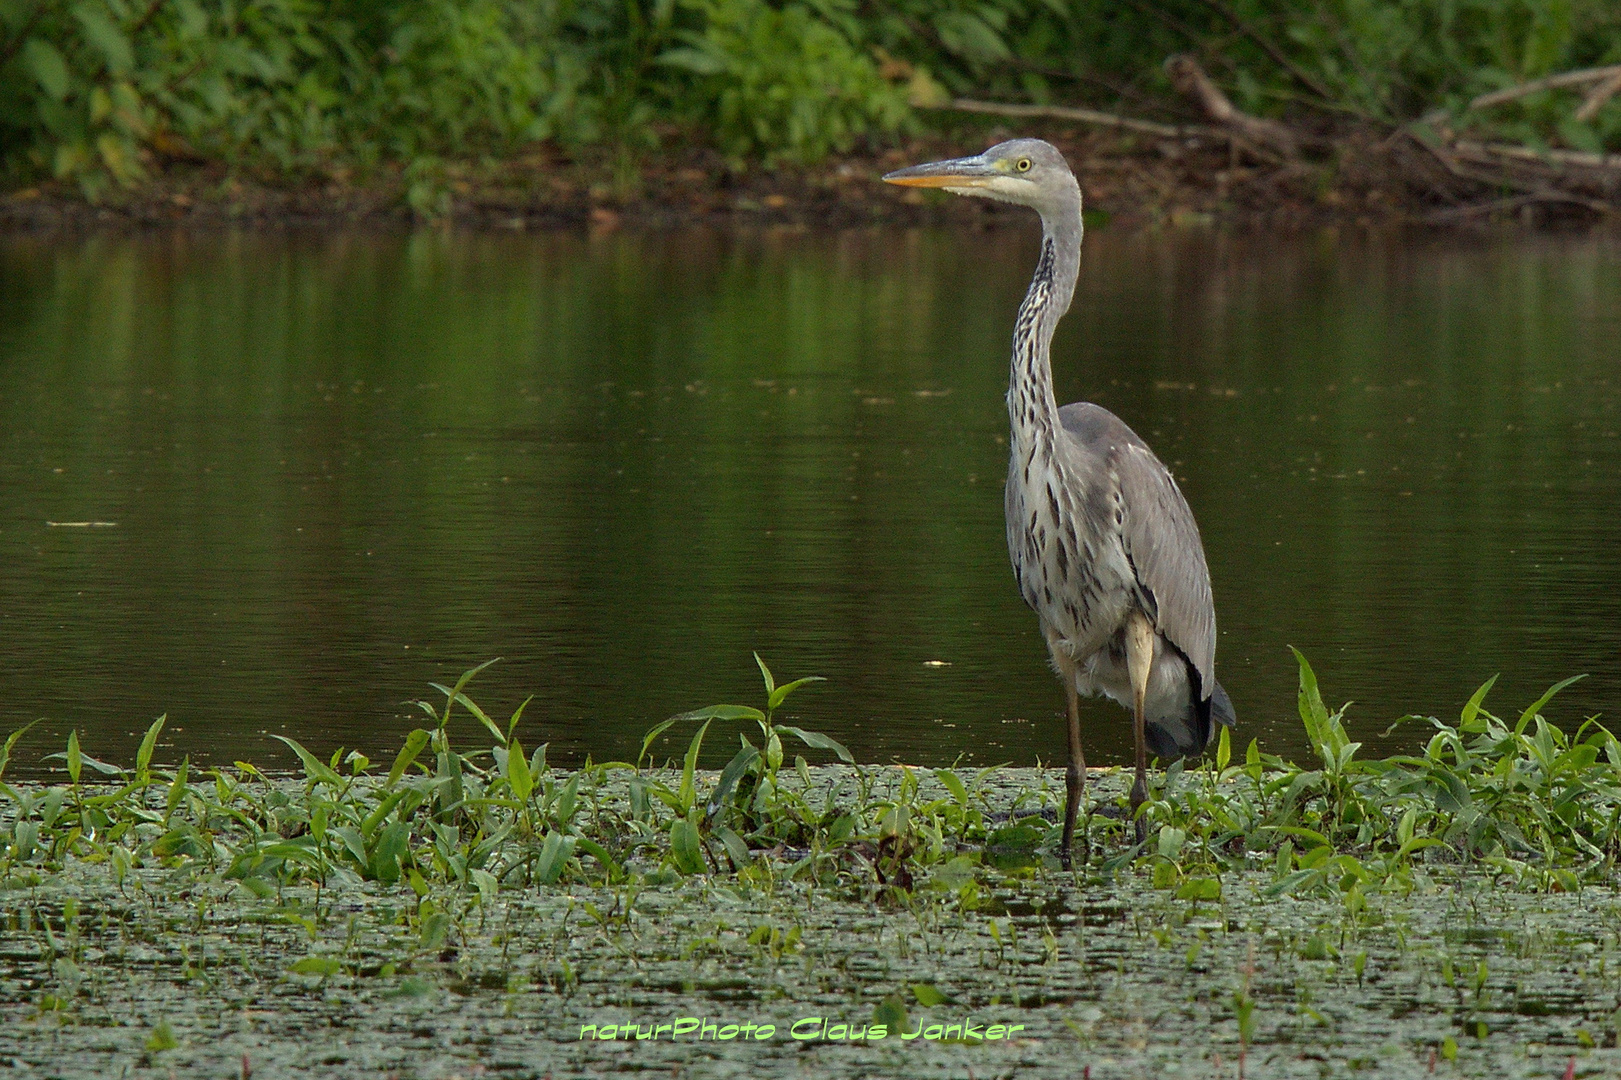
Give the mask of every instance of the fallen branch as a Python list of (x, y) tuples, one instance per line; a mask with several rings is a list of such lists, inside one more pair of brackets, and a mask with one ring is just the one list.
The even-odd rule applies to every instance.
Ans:
[(1556, 149), (1540, 149), (1523, 145), (1494, 143), (1479, 143), (1458, 139), (1452, 146), (1460, 155), (1478, 160), (1495, 158), (1554, 167), (1566, 166), (1607, 171), (1621, 171), (1621, 155)]
[(1578, 205), (1605, 216), (1615, 213), (1614, 208), (1603, 202), (1552, 190), (1543, 190), (1511, 197), (1446, 209), (1429, 214), (1420, 219), (1427, 223), (1436, 224), (1459, 221), (1474, 216), (1518, 209), (1541, 203), (1556, 203)]
[(1181, 138), (1190, 136), (1219, 134), (1198, 126), (1175, 126), (1078, 107), (989, 102), (970, 99), (955, 99), (938, 109), (1014, 117), (1042, 117), (1075, 121), (1094, 125), (1111, 127), (1169, 138)]
[(1466, 107), (1471, 110), (1487, 108), (1533, 94), (1544, 90), (1583, 85), (1592, 82), (1600, 82), (1621, 78), (1621, 64), (1577, 70), (1552, 75), (1526, 83), (1481, 95), (1470, 101)]
[(1621, 70), (1614, 75), (1595, 85), (1573, 116), (1576, 121), (1585, 123), (1592, 120), (1612, 96), (1621, 90)]
[(1270, 147), (1289, 159), (1299, 155), (1299, 140), (1292, 130), (1277, 121), (1251, 115), (1238, 109), (1208, 75), (1195, 58), (1188, 54), (1177, 54), (1166, 59), (1165, 66), (1175, 88), (1195, 101), (1212, 121), (1254, 142)]

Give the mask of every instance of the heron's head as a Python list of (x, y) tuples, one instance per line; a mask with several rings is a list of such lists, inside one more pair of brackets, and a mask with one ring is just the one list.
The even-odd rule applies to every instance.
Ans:
[(889, 173), (882, 178), (886, 182), (904, 186), (942, 188), (956, 194), (986, 197), (1033, 207), (1044, 215), (1080, 201), (1078, 185), (1063, 155), (1044, 140), (1025, 138), (1000, 143), (976, 156), (952, 159), (914, 166)]

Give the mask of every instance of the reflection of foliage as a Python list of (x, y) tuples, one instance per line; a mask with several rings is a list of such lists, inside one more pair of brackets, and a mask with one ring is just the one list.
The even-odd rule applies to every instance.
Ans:
[[(911, 104), (950, 93), (1017, 99), (1079, 99), (1146, 109), (1172, 101), (1160, 62), (1189, 48), (1203, 56), (1244, 108), (1263, 113), (1301, 107), (1395, 122), (1557, 70), (1621, 61), (1621, 10), (1606, 0), (1179, 0), (1153, 5), (1078, 4), (1054, 0), (713, 0), (253, 0), (228, 4), (213, 0), (8, 0), (0, 5), (0, 144), (13, 167), (75, 178), (90, 195), (143, 178), (154, 159), (194, 157), (265, 166), (284, 175), (426, 156), (475, 156), (539, 139), (645, 145), (673, 125), (715, 140), (733, 156), (811, 158), (907, 124)], [(1484, 117), (1502, 134), (1593, 149), (1621, 144), (1621, 106), (1615, 99), (1582, 122), (1571, 119), (1573, 89), (1533, 95)]]

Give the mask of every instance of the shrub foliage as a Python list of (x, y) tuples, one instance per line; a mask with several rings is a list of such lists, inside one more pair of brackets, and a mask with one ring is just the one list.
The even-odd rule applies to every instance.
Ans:
[[(0, 0), (0, 151), (15, 180), (47, 175), (76, 181), (90, 196), (139, 181), (164, 161), (200, 158), (290, 179), (426, 160), (500, 155), (537, 140), (636, 151), (673, 136), (713, 143), (736, 161), (814, 158), (920, 124), (919, 108), (958, 95), (1016, 101), (1084, 103), (1148, 114), (1178, 111), (1161, 63), (1170, 53), (1194, 51), (1246, 110), (1405, 123), (1439, 108), (1460, 112), (1473, 96), (1563, 70), (1621, 62), (1621, 8), (1607, 0), (1180, 0), (1151, 4), (1037, 0), (273, 0)], [(1575, 105), (1590, 87), (1553, 88), (1470, 116), (1499, 135), (1590, 150), (1621, 147), (1621, 94), (1577, 121)]]

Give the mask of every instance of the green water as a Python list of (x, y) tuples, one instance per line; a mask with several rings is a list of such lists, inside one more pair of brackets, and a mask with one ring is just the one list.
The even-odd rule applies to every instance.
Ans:
[[(1061, 756), (1060, 693), (1006, 563), (1002, 521), (1007, 337), (1035, 255), (1031, 232), (874, 232), (827, 235), (687, 233), (635, 236), (174, 235), (0, 239), (0, 730), (43, 716), (38, 749), (78, 726), (89, 752), (125, 759), (153, 715), (170, 714), (168, 757), (279, 760), (267, 732), (385, 753), (416, 720), (407, 701), (480, 659), (505, 657), (474, 684), (479, 700), (507, 710), (530, 694), (531, 742), (550, 738), (555, 758), (628, 755), (648, 725), (683, 708), (758, 697), (753, 648), (783, 675), (825, 674), (791, 711), (871, 760), (1021, 762)], [(1054, 347), (1059, 400), (1092, 399), (1118, 412), (1174, 467), (1204, 532), (1221, 626), (1218, 666), (1247, 734), (1297, 753), (1292, 643), (1311, 656), (1331, 700), (1355, 699), (1352, 729), (1383, 750), (1419, 735), (1377, 736), (1402, 712), (1452, 714), (1479, 682), (1503, 671), (1493, 702), (1515, 711), (1559, 677), (1590, 672), (1550, 714), (1564, 721), (1621, 708), (1621, 245), (1597, 239), (1412, 242), (1091, 234), (1076, 301)], [(1130, 725), (1113, 704), (1089, 709), (1091, 760), (1122, 760)]]

